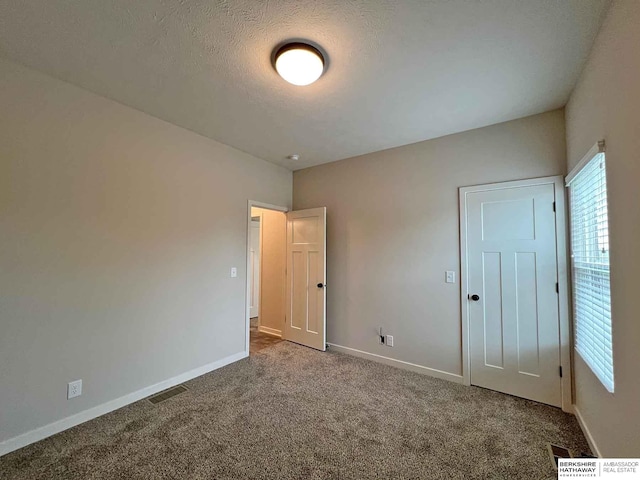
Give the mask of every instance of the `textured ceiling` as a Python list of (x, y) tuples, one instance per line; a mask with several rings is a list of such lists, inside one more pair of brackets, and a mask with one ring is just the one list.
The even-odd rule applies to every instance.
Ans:
[[(1, 55), (272, 162), (296, 169), (505, 121), (563, 106), (576, 80), (610, 0), (290, 0), (267, 1), (249, 0), (4, 0), (0, 2), (0, 51)], [(327, 72), (317, 83), (307, 87), (292, 86), (277, 76), (270, 63), (272, 47), (289, 38), (308, 39), (321, 45), (330, 57)], [(285, 157), (295, 152), (302, 156), (296, 163)]]

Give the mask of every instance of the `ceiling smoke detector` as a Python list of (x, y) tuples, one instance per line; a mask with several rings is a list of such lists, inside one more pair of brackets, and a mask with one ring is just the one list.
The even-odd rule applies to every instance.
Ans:
[(283, 79), (292, 84), (299, 86), (309, 85), (319, 79), (324, 72), (325, 60), (323, 55), (318, 48), (306, 43), (298, 42), (291, 42), (280, 47), (275, 51), (274, 60), (274, 65), (277, 72)]
[(300, 155), (296, 154), (292, 154), (292, 155), (287, 156), (287, 159), (294, 161), (298, 161), (300, 159)]

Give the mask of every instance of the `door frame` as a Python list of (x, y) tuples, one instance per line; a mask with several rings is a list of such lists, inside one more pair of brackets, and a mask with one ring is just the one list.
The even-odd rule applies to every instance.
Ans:
[(563, 175), (554, 176), (463, 187), (459, 188), (460, 251), (461, 269), (460, 297), (462, 318), (462, 376), (464, 385), (471, 386), (470, 369), (469, 312), (467, 295), (470, 291), (468, 286), (467, 225), (467, 195), (472, 193), (501, 190), (529, 186), (547, 185), (552, 184), (554, 188), (556, 237), (556, 254), (559, 290), (558, 295), (558, 303), (560, 342), (560, 364), (563, 374), (561, 381), (562, 411), (573, 413), (571, 346), (571, 327), (569, 311), (569, 280), (567, 258), (568, 249), (567, 245), (566, 198)]
[[(286, 213), (290, 210), (288, 207), (271, 204), (252, 200), (248, 200), (247, 209), (246, 252), (246, 271), (245, 294), (245, 352), (248, 356), (250, 352), (250, 299), (249, 297), (251, 289), (250, 285), (251, 275), (249, 275), (250, 267), (251, 229), (252, 229), (251, 210), (254, 207)], [(262, 260), (262, 252), (260, 252), (261, 256), (261, 262)], [(261, 233), (263, 226), (261, 223)], [(260, 248), (262, 248), (261, 241), (260, 242)]]

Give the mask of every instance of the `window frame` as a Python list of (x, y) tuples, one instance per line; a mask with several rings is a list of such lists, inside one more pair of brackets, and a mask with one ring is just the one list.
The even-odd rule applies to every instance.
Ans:
[[(586, 364), (605, 389), (613, 395), (615, 389), (615, 364), (613, 350), (613, 316), (611, 304), (611, 283), (610, 248), (609, 203), (608, 184), (606, 168), (607, 163), (604, 139), (595, 144), (565, 178), (565, 182), (568, 192), (569, 234), (570, 260), (571, 264), (572, 311), (574, 334), (574, 350)], [(610, 365), (604, 365), (610, 368), (611, 378), (610, 385), (607, 377), (607, 372), (600, 373), (595, 358), (599, 354), (592, 352), (581, 352), (578, 347), (577, 340), (579, 319), (577, 315), (576, 300), (576, 263), (574, 257), (574, 218), (575, 214), (571, 191), (571, 185), (581, 172), (600, 154), (604, 154), (604, 186), (606, 205), (606, 234), (608, 243), (607, 260), (607, 270), (609, 313), (609, 326), (611, 333), (611, 348)], [(595, 230), (599, 228), (596, 222)], [(607, 343), (602, 341), (603, 346)]]

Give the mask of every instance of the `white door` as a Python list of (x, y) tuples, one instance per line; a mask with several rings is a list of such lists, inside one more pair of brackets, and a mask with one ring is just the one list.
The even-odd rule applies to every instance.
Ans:
[(326, 255), (326, 207), (288, 212), (287, 217), (286, 303), (285, 324), (282, 338), (323, 351), (326, 349)]
[(251, 276), (250, 283), (250, 318), (259, 317), (260, 291), (260, 222), (258, 221), (252, 220), (251, 224), (250, 251), (250, 272)]
[(471, 384), (560, 407), (562, 402), (558, 283), (558, 274), (556, 249), (555, 198), (554, 184), (519, 186), (466, 193), (466, 283), (469, 341), (470, 375)]

